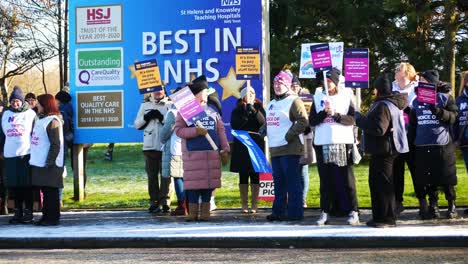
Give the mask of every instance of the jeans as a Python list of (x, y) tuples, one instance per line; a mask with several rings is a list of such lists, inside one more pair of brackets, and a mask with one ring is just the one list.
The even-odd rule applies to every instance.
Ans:
[(307, 194), (309, 189), (309, 181), (310, 183), (309, 174), (309, 168), (308, 164), (304, 164), (306, 165), (300, 165), (299, 164), (302, 177), (303, 191), (303, 201), (305, 202), (307, 198)]
[(184, 192), (183, 183), (184, 183), (183, 178), (175, 178), (175, 177), (173, 178), (174, 182), (174, 186), (176, 194), (178, 201), (182, 202), (183, 201), (186, 199), (186, 193)]
[(203, 203), (207, 203), (210, 202), (212, 191), (213, 193), (213, 189), (203, 189), (199, 190), (186, 190), (186, 194), (190, 203), (197, 203), (198, 205), (199, 200), (200, 195)]
[(303, 219), (304, 210), (303, 207), (303, 191), (302, 176), (299, 170), (299, 155), (287, 155), (272, 158), (273, 175), (275, 196), (272, 210), (272, 214), (278, 216), (287, 216), (291, 220), (298, 220)]

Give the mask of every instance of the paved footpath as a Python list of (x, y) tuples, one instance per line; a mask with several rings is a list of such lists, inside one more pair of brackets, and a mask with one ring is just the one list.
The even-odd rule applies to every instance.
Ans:
[[(264, 248), (284, 247), (289, 248), (350, 248), (373, 247), (468, 247), (468, 216), (459, 208), (459, 218), (452, 220), (443, 219), (427, 221), (417, 220), (417, 209), (408, 209), (403, 212), (396, 228), (369, 228), (364, 223), (370, 219), (370, 210), (361, 210), (361, 225), (351, 226), (345, 224), (346, 218), (333, 218), (330, 225), (317, 226), (313, 223), (318, 217), (319, 211), (315, 209), (305, 209), (305, 220), (297, 222), (269, 222), (264, 218), (270, 213), (270, 209), (262, 209), (256, 214), (241, 214), (238, 210), (226, 209), (213, 211), (211, 222), (186, 222), (184, 217), (174, 217), (166, 215), (152, 215), (144, 211), (70, 211), (62, 213), (61, 225), (53, 227), (41, 227), (30, 225), (8, 225), (8, 219), (12, 216), (0, 216), (0, 248), (80, 248), (167, 247)], [(445, 215), (445, 209), (440, 214)], [(39, 217), (40, 213), (34, 213)]]

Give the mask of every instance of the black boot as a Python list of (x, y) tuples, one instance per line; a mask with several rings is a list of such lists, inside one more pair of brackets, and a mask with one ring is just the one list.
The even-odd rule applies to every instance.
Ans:
[(422, 220), (424, 220), (429, 219), (428, 212), (429, 209), (428, 208), (427, 200), (425, 198), (423, 199), (419, 199), (419, 215)]
[(449, 199), (448, 204), (447, 219), (453, 219), (457, 217), (458, 215), (456, 211), (456, 207), (455, 202), (454, 200), (450, 200)]
[(24, 209), (23, 217), (20, 220), (21, 223), (24, 224), (32, 224), (33, 222), (33, 213), (31, 209)]
[(436, 219), (441, 216), (440, 215), (440, 214), (438, 206), (438, 202), (436, 201), (430, 201), (430, 203), (428, 213), (428, 219)]
[(10, 224), (19, 224), (21, 220), (21, 219), (23, 216), (23, 212), (22, 208), (15, 208), (14, 210), (14, 214), (12, 218), (9, 221)]
[[(5, 190), (3, 186), (0, 185), (0, 215), (8, 215), (8, 206), (7, 195)], [(1, 174), (0, 176), (1, 178)]]

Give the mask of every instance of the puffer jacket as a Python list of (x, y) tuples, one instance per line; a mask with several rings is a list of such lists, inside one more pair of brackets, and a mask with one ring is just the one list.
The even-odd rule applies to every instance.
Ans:
[(148, 101), (143, 102), (141, 105), (136, 118), (134, 122), (134, 126), (136, 129), (143, 130), (143, 151), (161, 151), (162, 146), (160, 138), (160, 129), (162, 128), (163, 124), (156, 119), (153, 119), (147, 122), (144, 119), (144, 115), (150, 111), (156, 109), (160, 111), (164, 117), (171, 106), (173, 104), (168, 101), (167, 97), (164, 98), (157, 102), (150, 96)]
[(174, 155), (171, 151), (172, 145), (180, 151), (181, 147), (180, 143), (172, 142), (174, 140), (172, 136), (175, 132), (174, 129), (176, 116), (177, 112), (173, 110), (170, 110), (165, 117), (164, 124), (160, 132), (161, 142), (165, 145), (163, 146), (162, 165), (162, 170), (161, 177), (174, 177), (178, 178), (183, 177), (183, 163), (180, 154)]
[(187, 141), (199, 138), (204, 138), (204, 136), (198, 136), (196, 130), (196, 126), (187, 126), (179, 112), (176, 118), (175, 129), (176, 135), (182, 139), (182, 155), (184, 174), (184, 190), (192, 190), (213, 189), (221, 187), (221, 164), (219, 151), (223, 150), (229, 153), (230, 149), (227, 139), (223, 122), (219, 114), (209, 107), (205, 105), (204, 107), (206, 112), (216, 117), (214, 126), (218, 139), (218, 151), (210, 150), (203, 150), (187, 151)]

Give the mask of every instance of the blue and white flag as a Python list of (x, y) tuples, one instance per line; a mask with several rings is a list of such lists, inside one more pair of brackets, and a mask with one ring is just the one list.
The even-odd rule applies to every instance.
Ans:
[(272, 173), (272, 169), (268, 162), (264, 153), (251, 137), (247, 131), (240, 130), (236, 130), (232, 129), (231, 134), (247, 147), (252, 163), (254, 170), (258, 173), (267, 172)]

